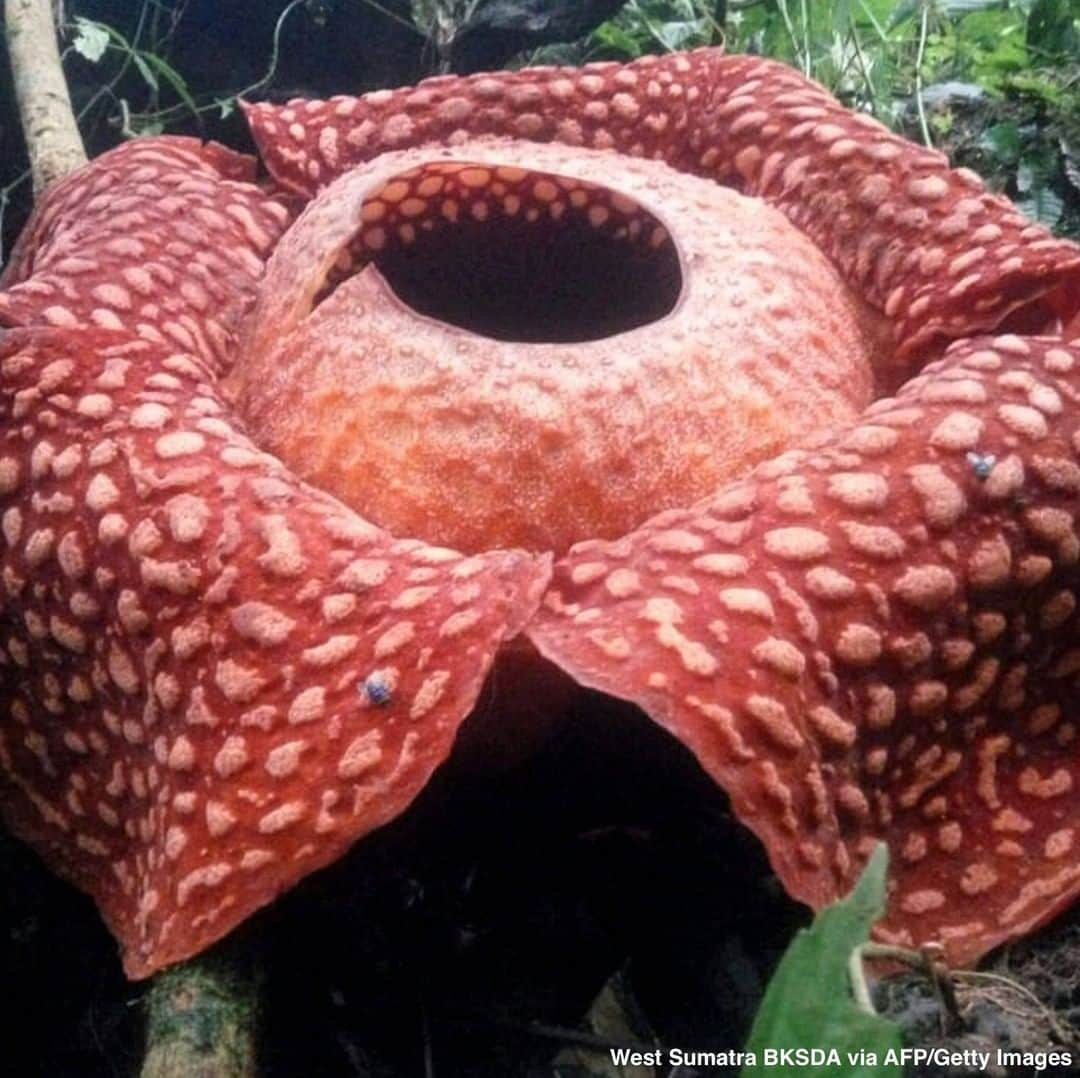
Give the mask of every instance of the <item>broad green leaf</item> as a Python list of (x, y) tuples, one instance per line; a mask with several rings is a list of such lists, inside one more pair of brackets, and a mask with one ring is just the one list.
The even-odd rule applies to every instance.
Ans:
[(844, 1069), (807, 1062), (798, 1069), (801, 1078), (842, 1074), (847, 1078), (900, 1078), (902, 1071), (899, 1063), (885, 1063), (886, 1054), (901, 1049), (900, 1031), (894, 1024), (860, 1009), (854, 1002), (849, 982), (848, 965), (853, 951), (867, 941), (870, 929), (884, 911), (887, 848), (879, 844), (851, 895), (819, 912), (810, 927), (799, 931), (781, 961), (769, 985), (745, 1049), (754, 1053), (755, 1065), (745, 1067), (740, 1078), (772, 1078), (777, 1068), (765, 1066), (764, 1049), (835, 1049)]
[(80, 55), (93, 64), (101, 60), (108, 48), (111, 35), (108, 27), (80, 16), (75, 16), (75, 34), (72, 41), (72, 48)]

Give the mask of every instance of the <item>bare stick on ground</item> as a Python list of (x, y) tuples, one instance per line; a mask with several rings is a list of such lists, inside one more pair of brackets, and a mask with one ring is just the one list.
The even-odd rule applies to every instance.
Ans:
[(22, 129), (28, 147), (35, 198), (50, 184), (88, 160), (75, 120), (68, 89), (61, 66), (50, 0), (5, 0), (5, 31)]
[(156, 974), (146, 999), (146, 1051), (139, 1078), (256, 1078), (256, 1032), (260, 975), (251, 962), (229, 941), (206, 953)]

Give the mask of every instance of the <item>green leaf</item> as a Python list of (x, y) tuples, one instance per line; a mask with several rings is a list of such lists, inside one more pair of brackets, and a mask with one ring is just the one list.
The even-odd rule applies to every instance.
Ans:
[(1064, 210), (1064, 203), (1061, 197), (1048, 185), (1040, 185), (1033, 188), (1028, 195), (1017, 198), (1016, 203), (1021, 212), (1049, 228), (1054, 229), (1060, 221)]
[(143, 79), (152, 91), (157, 91), (158, 87), (158, 81), (150, 67), (144, 54), (137, 52), (131, 52), (131, 58)]
[(1035, 0), (1030, 12), (1027, 25), (1027, 45), (1042, 54), (1044, 60), (1060, 57), (1067, 58), (1071, 52), (1075, 52), (1080, 40), (1074, 4), (1067, 0)]
[(609, 21), (600, 25), (593, 31), (592, 38), (593, 43), (601, 47), (612, 50), (615, 54), (629, 58), (636, 58), (642, 56), (642, 48), (634, 37), (614, 22)]
[(704, 20), (683, 20), (666, 22), (654, 28), (656, 36), (665, 47), (673, 51), (683, 50), (708, 41), (708, 32), (709, 28)]
[(159, 55), (149, 52), (145, 52), (140, 54), (149, 66), (169, 84), (177, 95), (194, 115), (198, 114), (198, 106), (189, 90), (185, 79), (169, 64)]
[(897, 1061), (902, 1039), (896, 1025), (860, 1009), (852, 999), (847, 966), (854, 950), (866, 942), (871, 928), (884, 912), (887, 848), (879, 844), (850, 896), (822, 910), (808, 929), (800, 930), (781, 961), (769, 985), (746, 1046), (754, 1055), (755, 1063), (743, 1069), (741, 1078), (771, 1078), (777, 1068), (764, 1065), (764, 1049), (818, 1049), (837, 1052), (842, 1069), (809, 1061), (798, 1069), (801, 1078), (842, 1074), (847, 1078), (901, 1078), (900, 1062), (885, 1062), (889, 1052)]
[(850, 28), (855, 0), (839, 0), (830, 6), (831, 21), (830, 26), (833, 33), (837, 35), (846, 35)]
[(989, 127), (981, 136), (979, 142), (981, 148), (991, 153), (997, 162), (1006, 165), (1013, 165), (1019, 160), (1021, 149), (1021, 138), (1019, 129), (1016, 123), (1011, 121), (1006, 121)]
[(1049, 228), (1054, 228), (1059, 222), (1064, 209), (1064, 201), (1049, 183), (1047, 163), (1036, 158), (1025, 158), (1021, 162), (1017, 171), (1017, 187), (1019, 194), (1015, 201), (1021, 212)]
[[(620, 970), (610, 978), (592, 1002), (581, 1022), (584, 1032), (610, 1044), (656, 1044), (657, 1038), (636, 998), (626, 973)], [(654, 1078), (659, 1072), (655, 1066), (646, 1064), (637, 1065), (618, 1062), (613, 1052), (598, 1052), (590, 1046), (567, 1044), (552, 1061), (552, 1073), (564, 1078)]]
[(926, 0), (900, 0), (890, 13), (887, 25), (890, 30), (910, 18), (921, 13)]
[(89, 62), (97, 63), (101, 60), (108, 48), (111, 35), (108, 27), (94, 21), (76, 15), (74, 22), (76, 29), (72, 44), (72, 48)]
[(1022, 72), (1010, 76), (1007, 81), (1008, 89), (1025, 96), (1037, 99), (1050, 107), (1064, 110), (1068, 108), (1068, 99), (1061, 89), (1048, 78), (1042, 76), (1037, 72)]

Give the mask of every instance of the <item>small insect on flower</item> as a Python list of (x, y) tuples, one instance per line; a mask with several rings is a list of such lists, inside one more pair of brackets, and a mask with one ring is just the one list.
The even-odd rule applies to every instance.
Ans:
[(981, 481), (987, 479), (996, 463), (998, 458), (993, 454), (982, 454), (975, 451), (969, 451), (966, 455), (968, 461), (971, 465), (977, 479)]
[(393, 687), (386, 674), (380, 671), (375, 671), (368, 675), (360, 687), (361, 694), (365, 696), (370, 703), (379, 706), (384, 706), (391, 701), (393, 694)]

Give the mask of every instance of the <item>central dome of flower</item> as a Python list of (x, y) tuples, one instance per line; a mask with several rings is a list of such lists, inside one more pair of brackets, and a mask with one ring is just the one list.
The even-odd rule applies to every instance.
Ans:
[(342, 177), (313, 202), (282, 241), (269, 263), (251, 333), (230, 378), (231, 390), (259, 442), (315, 485), (333, 493), (368, 519), (394, 532), (473, 552), (501, 545), (562, 552), (579, 539), (621, 536), (660, 510), (689, 504), (768, 456), (856, 417), (874, 395), (871, 359), (887, 361), (891, 349), (880, 319), (849, 291), (825, 256), (780, 213), (763, 203), (650, 161), (558, 146), (483, 141), (455, 147), (388, 154)]

